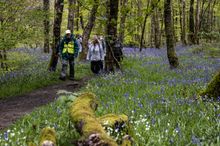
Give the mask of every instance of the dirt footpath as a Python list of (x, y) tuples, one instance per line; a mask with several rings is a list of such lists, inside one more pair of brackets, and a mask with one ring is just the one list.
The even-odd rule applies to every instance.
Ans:
[(56, 94), (58, 90), (66, 90), (72, 92), (79, 90), (79, 89), (85, 85), (89, 79), (89, 77), (87, 77), (76, 81), (72, 81), (68, 80), (56, 85), (53, 85), (39, 89), (21, 96), (13, 97), (9, 99), (5, 100), (0, 100), (0, 130), (6, 128), (22, 116), (31, 112), (37, 107), (47, 104), (53, 101), (57, 98), (57, 94)]

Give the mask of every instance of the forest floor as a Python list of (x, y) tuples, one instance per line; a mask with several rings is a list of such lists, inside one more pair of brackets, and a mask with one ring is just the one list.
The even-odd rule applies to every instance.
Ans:
[(73, 81), (68, 80), (58, 84), (45, 87), (26, 94), (25, 95), (17, 96), (1, 101), (0, 102), (0, 130), (1, 130), (9, 126), (18, 119), (26, 114), (30, 113), (31, 112), (36, 108), (49, 103), (52, 102), (57, 99), (58, 95), (57, 96), (57, 91), (62, 90), (73, 92), (77, 91), (78, 90), (84, 86), (90, 78), (91, 77), (85, 77), (81, 79)]

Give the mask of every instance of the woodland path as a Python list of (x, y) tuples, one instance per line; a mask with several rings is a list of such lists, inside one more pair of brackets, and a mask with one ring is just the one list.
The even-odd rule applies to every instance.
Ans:
[(72, 92), (79, 90), (81, 87), (85, 86), (90, 77), (86, 77), (79, 80), (73, 81), (67, 80), (61, 83), (41, 88), (26, 94), (25, 95), (17, 96), (4, 100), (0, 100), (0, 130), (6, 128), (12, 124), (17, 120), (26, 114), (30, 113), (31, 112), (36, 108), (47, 104), (56, 100), (58, 96), (57, 94), (56, 94), (58, 90), (64, 90)]

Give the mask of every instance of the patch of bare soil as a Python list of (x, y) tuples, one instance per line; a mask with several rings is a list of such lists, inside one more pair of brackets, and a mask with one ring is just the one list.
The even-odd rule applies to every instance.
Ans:
[(74, 92), (78, 90), (86, 84), (90, 77), (86, 77), (84, 78), (79, 80), (73, 81), (68, 80), (58, 84), (45, 87), (26, 94), (21, 96), (14, 97), (4, 100), (0, 100), (0, 130), (1, 130), (8, 127), (9, 126), (18, 119), (26, 114), (30, 113), (31, 112), (36, 108), (54, 101), (57, 97), (57, 94), (56, 94), (58, 90), (64, 90), (72, 92)]

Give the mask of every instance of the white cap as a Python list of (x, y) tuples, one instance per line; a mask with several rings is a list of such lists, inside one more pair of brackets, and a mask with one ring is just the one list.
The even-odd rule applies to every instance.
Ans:
[(66, 34), (70, 34), (72, 32), (70, 30), (66, 30)]

